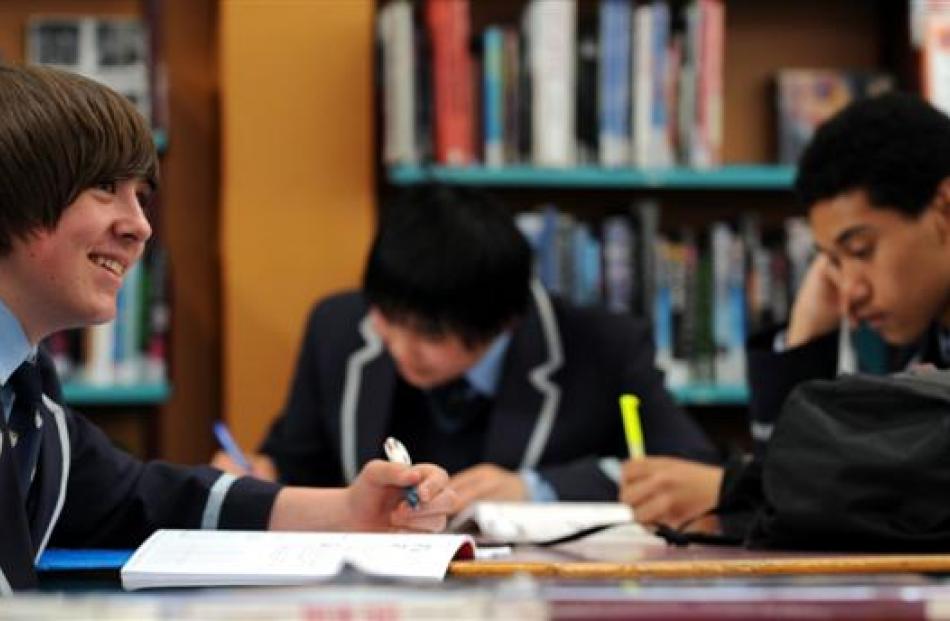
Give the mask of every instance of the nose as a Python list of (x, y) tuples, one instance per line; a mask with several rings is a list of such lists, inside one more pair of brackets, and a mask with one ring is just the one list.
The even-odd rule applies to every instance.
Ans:
[(871, 290), (870, 284), (866, 276), (860, 268), (852, 265), (845, 265), (842, 270), (840, 284), (842, 311), (853, 318), (853, 315), (865, 304), (869, 301)]
[(122, 197), (122, 214), (116, 224), (117, 234), (125, 240), (144, 243), (152, 236), (152, 228), (135, 192), (133, 191)]

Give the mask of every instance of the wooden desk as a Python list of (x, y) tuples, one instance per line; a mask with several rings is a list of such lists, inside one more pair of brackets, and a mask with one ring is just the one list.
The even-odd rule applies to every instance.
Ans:
[(891, 574), (950, 573), (950, 554), (925, 555), (841, 554), (761, 551), (719, 546), (691, 546), (680, 548), (661, 545), (639, 545), (628, 543), (608, 543), (577, 542), (554, 548), (517, 548), (511, 556), (487, 560), (455, 561), (449, 567), (450, 576), (461, 578), (494, 578), (521, 573), (542, 577), (578, 579), (681, 578), (697, 578), (818, 574)]

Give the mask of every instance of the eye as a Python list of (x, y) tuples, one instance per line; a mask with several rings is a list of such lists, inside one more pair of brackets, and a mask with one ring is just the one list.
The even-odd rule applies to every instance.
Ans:
[(847, 253), (849, 257), (860, 260), (868, 260), (874, 255), (875, 245), (871, 243), (864, 243), (862, 244), (857, 244), (848, 248)]
[(117, 182), (114, 180), (106, 180), (98, 182), (94, 185), (95, 189), (106, 192), (112, 194), (116, 193), (117, 189)]

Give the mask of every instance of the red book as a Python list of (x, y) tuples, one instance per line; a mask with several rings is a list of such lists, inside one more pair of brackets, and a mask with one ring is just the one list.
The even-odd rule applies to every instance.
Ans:
[(471, 164), (475, 156), (475, 115), (473, 93), (473, 63), (469, 47), (470, 29), (469, 0), (429, 0), (426, 6), (426, 16), (429, 29), (432, 51), (432, 72), (434, 105), (435, 157), (438, 163), (461, 166)]

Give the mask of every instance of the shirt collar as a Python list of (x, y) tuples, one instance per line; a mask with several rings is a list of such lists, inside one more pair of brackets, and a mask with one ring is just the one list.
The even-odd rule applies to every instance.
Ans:
[(484, 396), (492, 397), (496, 395), (501, 372), (501, 367), (511, 339), (511, 331), (505, 331), (495, 338), (480, 360), (466, 372), (465, 377), (474, 389)]
[(36, 348), (31, 345), (19, 321), (9, 308), (0, 299), (0, 385), (5, 385), (14, 371), (26, 360), (36, 354)]

